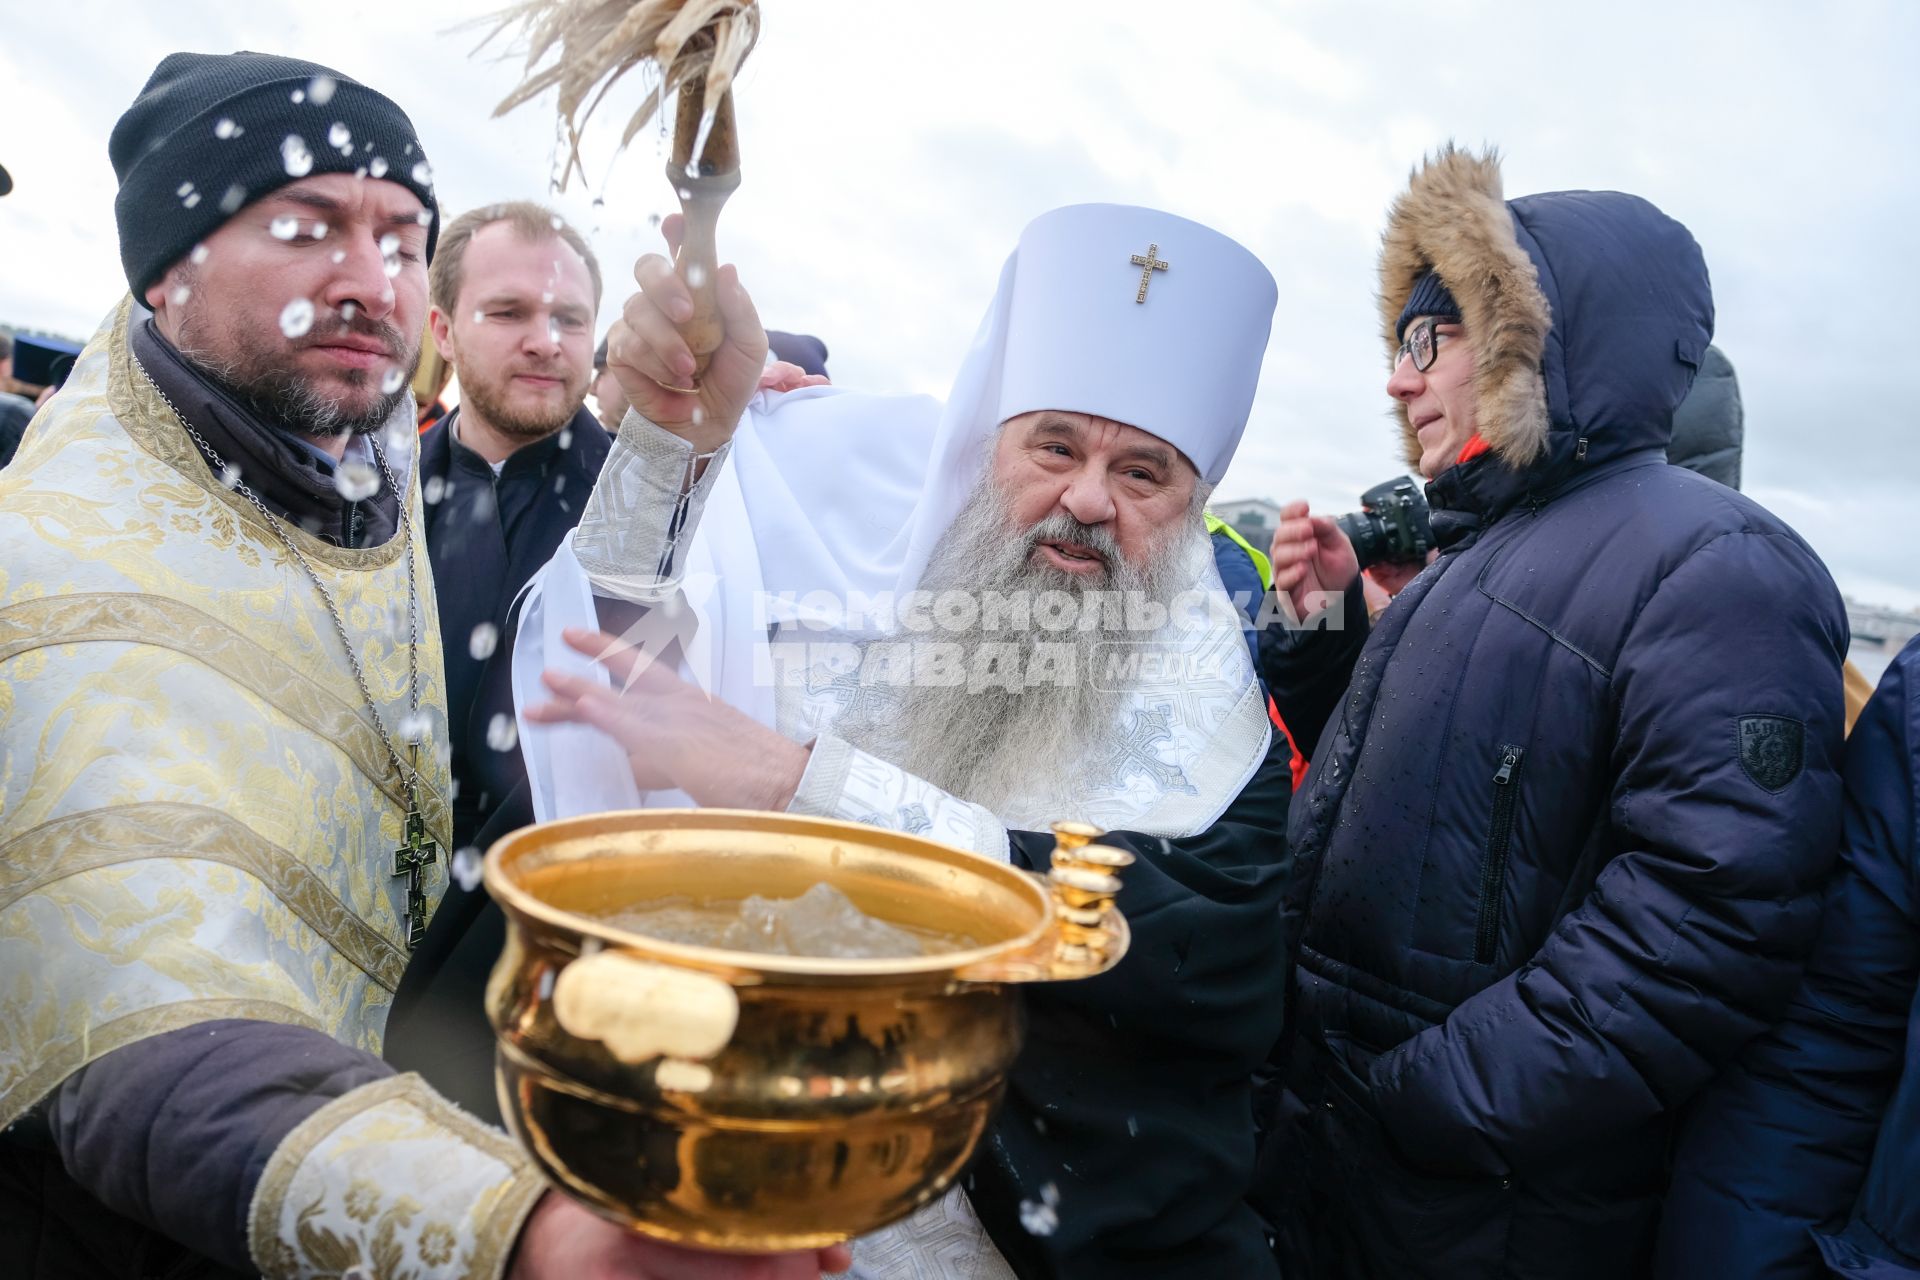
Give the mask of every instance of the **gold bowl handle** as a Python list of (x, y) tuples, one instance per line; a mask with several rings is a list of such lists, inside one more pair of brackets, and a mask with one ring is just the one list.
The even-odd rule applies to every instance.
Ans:
[(560, 971), (553, 988), (553, 1015), (563, 1030), (582, 1039), (600, 1041), (619, 1062), (634, 1066), (660, 1056), (689, 1062), (710, 1058), (727, 1046), (739, 1021), (739, 999), (732, 985), (713, 975), (660, 964), (610, 949), (575, 959)]
[(1065, 981), (1095, 976), (1117, 965), (1131, 943), (1127, 923), (1113, 902), (1122, 885), (1118, 873), (1136, 860), (1132, 852), (1094, 843), (1104, 832), (1086, 823), (1057, 822), (1052, 825), (1056, 840), (1051, 869), (1046, 875), (1052, 907), (1053, 926), (1036, 947), (1017, 955), (1000, 957), (960, 969), (955, 976), (967, 982), (1012, 982)]

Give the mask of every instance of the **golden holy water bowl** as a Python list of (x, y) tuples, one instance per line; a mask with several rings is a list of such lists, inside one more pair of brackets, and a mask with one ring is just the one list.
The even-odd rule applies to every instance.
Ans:
[[(606, 1216), (664, 1241), (751, 1252), (811, 1248), (851, 1239), (900, 1219), (944, 1190), (965, 1166), (991, 1118), (1024, 1035), (1023, 1005), (1010, 984), (1083, 978), (1111, 969), (1126, 951), (1129, 931), (1111, 902), (1130, 854), (1095, 844), (1096, 829), (1059, 823), (1053, 869), (1046, 878), (924, 839), (870, 826), (774, 813), (706, 809), (617, 812), (539, 824), (501, 839), (485, 857), (485, 883), (508, 917), (507, 943), (488, 986), (487, 1009), (496, 1033), (500, 1107), (511, 1130), (557, 1186)], [(865, 913), (896, 926), (955, 940), (959, 949), (901, 959), (840, 959), (758, 954), (664, 941), (607, 924), (606, 917), (663, 899), (737, 904), (751, 895), (793, 899), (824, 880)]]

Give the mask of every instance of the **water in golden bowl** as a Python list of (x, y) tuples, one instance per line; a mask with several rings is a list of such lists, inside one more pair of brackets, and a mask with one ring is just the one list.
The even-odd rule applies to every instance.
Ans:
[[(1097, 832), (1065, 825), (1048, 880), (935, 842), (868, 826), (779, 814), (718, 810), (657, 810), (597, 815), (532, 826), (502, 840), (486, 856), (486, 884), (508, 917), (508, 941), (488, 987), (503, 1116), (554, 1183), (592, 1207), (649, 1235), (682, 1243), (751, 1251), (816, 1247), (862, 1235), (903, 1217), (947, 1187), (965, 1164), (989, 1121), (1023, 1037), (1022, 1005), (1010, 984), (1078, 979), (1109, 969), (1126, 950), (1127, 928), (1110, 904), (1126, 854), (1088, 843)], [(721, 946), (749, 903), (821, 899), (821, 884), (880, 927), (911, 939), (914, 953), (868, 955), (772, 954)]]

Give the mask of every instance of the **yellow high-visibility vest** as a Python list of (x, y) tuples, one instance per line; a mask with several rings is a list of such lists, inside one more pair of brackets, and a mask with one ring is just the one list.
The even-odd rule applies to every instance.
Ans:
[(1272, 590), (1272, 570), (1269, 558), (1250, 544), (1235, 528), (1209, 511), (1204, 513), (1208, 534), (1223, 533), (1232, 541), (1245, 550), (1254, 563), (1264, 590)]

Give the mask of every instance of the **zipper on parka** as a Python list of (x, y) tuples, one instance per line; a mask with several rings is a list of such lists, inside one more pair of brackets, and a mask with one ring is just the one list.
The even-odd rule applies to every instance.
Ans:
[(1501, 747), (1501, 759), (1493, 778), (1495, 788), (1492, 814), (1482, 860), (1478, 919), (1476, 933), (1474, 959), (1477, 964), (1491, 964), (1495, 957), (1501, 903), (1518, 794), (1517, 776), (1525, 753), (1517, 744)]

